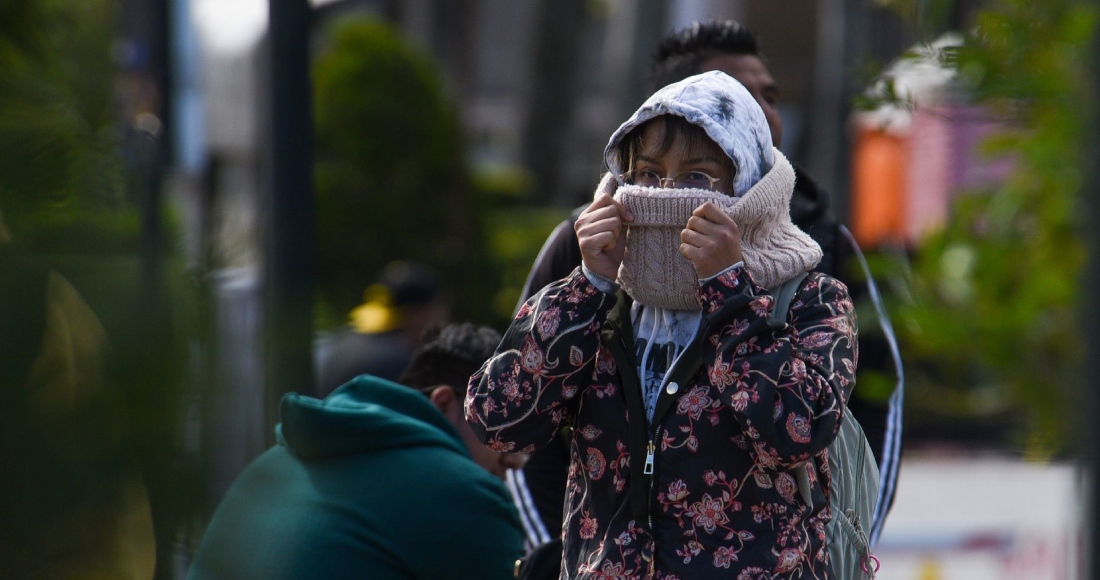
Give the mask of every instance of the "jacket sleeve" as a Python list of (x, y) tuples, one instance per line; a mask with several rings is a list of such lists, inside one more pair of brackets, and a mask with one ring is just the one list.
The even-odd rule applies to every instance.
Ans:
[(835, 279), (815, 272), (803, 284), (791, 303), (789, 325), (771, 318), (775, 299), (754, 283), (742, 267), (705, 283), (700, 291), (707, 318), (711, 320), (703, 349), (715, 349), (704, 355), (709, 381), (721, 391), (733, 390), (726, 397), (743, 433), (734, 442), (749, 451), (760, 466), (771, 469), (788, 469), (802, 463), (825, 449), (835, 439), (843, 412), (840, 395), (854, 382), (857, 354), (855, 312), (845, 286)]
[(614, 295), (599, 291), (577, 267), (568, 277), (549, 285), (521, 307), (496, 352), (471, 378), (465, 404), (466, 419), (481, 441), (495, 451), (530, 452), (547, 443), (561, 427), (570, 423), (580, 394), (590, 385), (600, 345), (600, 329), (616, 299)]

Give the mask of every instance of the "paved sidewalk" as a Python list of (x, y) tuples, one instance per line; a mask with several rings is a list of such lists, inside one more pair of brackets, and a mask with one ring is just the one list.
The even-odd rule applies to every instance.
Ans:
[(1083, 510), (1081, 471), (1075, 464), (1029, 464), (1015, 458), (993, 455), (955, 455), (908, 452), (901, 466), (897, 499), (875, 552), (882, 564), (878, 580), (1075, 580), (1081, 577), (1082, 516)]

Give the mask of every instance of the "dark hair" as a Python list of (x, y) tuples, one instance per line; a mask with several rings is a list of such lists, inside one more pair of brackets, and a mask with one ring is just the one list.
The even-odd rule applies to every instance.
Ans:
[(725, 54), (755, 56), (763, 60), (757, 36), (735, 20), (696, 22), (690, 26), (670, 33), (659, 45), (649, 70), (649, 81), (651, 92), (700, 72), (699, 68), (704, 61), (713, 56)]
[(636, 158), (643, 146), (643, 135), (645, 127), (653, 123), (660, 123), (659, 142), (652, 152), (658, 155), (664, 155), (672, 146), (676, 135), (682, 136), (683, 151), (678, 152), (685, 158), (694, 157), (709, 148), (717, 149), (720, 154), (717, 161), (723, 165), (729, 177), (724, 186), (731, 186), (736, 174), (736, 167), (733, 161), (710, 137), (704, 129), (677, 115), (666, 114), (654, 118), (634, 128), (619, 141), (618, 150), (624, 174), (628, 175), (633, 172), (636, 162)]
[(421, 346), (396, 382), (428, 394), (431, 388), (441, 385), (451, 385), (460, 397), (464, 397), (469, 379), (495, 351), (501, 339), (499, 332), (487, 327), (478, 327), (470, 323), (454, 323), (425, 332)]

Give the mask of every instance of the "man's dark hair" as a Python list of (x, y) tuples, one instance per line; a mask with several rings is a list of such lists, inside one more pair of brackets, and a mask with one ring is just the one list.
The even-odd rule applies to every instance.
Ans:
[(479, 327), (469, 323), (454, 323), (426, 331), (421, 346), (396, 382), (422, 392), (427, 395), (434, 386), (450, 385), (460, 397), (465, 397), (469, 379), (494, 352), (501, 339), (501, 334), (486, 326)]
[(713, 56), (725, 54), (754, 56), (763, 59), (757, 37), (750, 31), (735, 20), (696, 22), (689, 26), (670, 33), (659, 45), (649, 71), (649, 81), (651, 92), (700, 72), (699, 68), (704, 61)]

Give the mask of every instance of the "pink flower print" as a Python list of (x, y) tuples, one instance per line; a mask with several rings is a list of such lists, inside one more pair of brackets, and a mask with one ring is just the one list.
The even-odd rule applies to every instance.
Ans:
[(849, 318), (846, 316), (835, 316), (824, 321), (829, 326), (835, 329), (844, 336), (850, 336), (852, 332)]
[(729, 520), (723, 510), (724, 507), (720, 498), (713, 498), (708, 494), (704, 494), (702, 500), (693, 504), (688, 514), (692, 515), (694, 525), (700, 526), (708, 533), (713, 533), (717, 526), (726, 524)]
[(581, 525), (579, 532), (579, 536), (583, 539), (590, 539), (594, 538), (597, 532), (598, 522), (596, 519), (591, 517), (589, 512), (585, 511), (580, 521)]
[(508, 402), (513, 403), (522, 396), (518, 382), (514, 378), (510, 378), (504, 385), (503, 389), (501, 391)]
[(776, 476), (775, 481), (775, 490), (789, 503), (794, 503), (797, 490), (797, 484), (794, 477), (789, 472), (783, 472)]
[(532, 311), (532, 307), (530, 302), (525, 302), (521, 307), (517, 313), (514, 319), (521, 319), (527, 317)]
[(613, 542), (617, 545), (622, 546), (626, 546), (630, 545), (633, 539), (631, 535), (628, 531), (623, 531)]
[(685, 481), (677, 480), (672, 483), (669, 486), (668, 492), (666, 496), (669, 502), (677, 502), (683, 499), (689, 495)]
[(616, 391), (616, 387), (614, 383), (610, 382), (603, 385), (593, 385), (592, 390), (598, 398), (602, 399), (606, 397), (614, 396)]
[(593, 425), (589, 424), (582, 428), (577, 431), (588, 441), (593, 441), (597, 438), (602, 434), (602, 430), (598, 428)]
[(738, 356), (742, 357), (746, 356), (752, 352), (760, 351), (761, 347), (757, 344), (758, 342), (757, 337), (753, 337), (746, 341), (741, 343), (737, 346), (736, 353)]
[(616, 372), (616, 364), (613, 356), (609, 350), (602, 347), (598, 349), (596, 357), (596, 372), (601, 373), (612, 374)]
[(533, 337), (529, 336), (524, 341), (521, 353), (521, 365), (524, 371), (531, 374), (539, 374), (542, 370), (544, 359), (544, 355), (537, 345)]
[(704, 474), (703, 478), (707, 486), (714, 486), (719, 477), (713, 470), (707, 470)]
[(758, 580), (765, 577), (765, 571), (763, 568), (755, 567), (748, 567), (738, 574), (736, 580)]
[(732, 371), (732, 364), (726, 361), (718, 359), (708, 368), (708, 376), (710, 383), (719, 389), (719, 392), (724, 392), (725, 388), (735, 383), (737, 379), (736, 373)]
[(787, 574), (793, 571), (797, 567), (803, 556), (801, 550), (794, 548), (787, 548), (780, 552), (775, 570), (775, 572), (782, 574)]
[(758, 442), (753, 444), (755, 452), (755, 463), (762, 468), (769, 470), (773, 470), (778, 468), (780, 464), (778, 458), (777, 453), (774, 449), (768, 448)]
[(797, 358), (793, 358), (791, 362), (791, 369), (793, 376), (796, 380), (802, 380), (806, 375), (807, 371), (805, 362), (801, 359)]
[(613, 563), (606, 559), (602, 564), (600, 570), (594, 573), (593, 578), (597, 580), (626, 580), (627, 576), (624, 570), (624, 562), (619, 562)]
[(811, 349), (820, 348), (830, 343), (832, 339), (832, 334), (824, 331), (817, 331), (805, 337), (800, 340), (801, 345), (805, 348)]
[(787, 424), (787, 431), (792, 440), (798, 443), (804, 444), (810, 442), (810, 433), (811, 427), (808, 418), (796, 414), (792, 412), (788, 415)]
[(536, 323), (536, 329), (542, 339), (547, 339), (554, 336), (559, 325), (561, 313), (560, 308), (556, 307), (552, 307), (542, 312), (539, 316)]
[(738, 412), (743, 412), (751, 401), (754, 391), (744, 390), (740, 390), (733, 395), (730, 402), (732, 408)]
[(587, 451), (586, 469), (591, 480), (597, 480), (601, 478), (605, 472), (606, 468), (606, 461), (601, 451), (595, 448), (589, 447)]
[(677, 413), (682, 415), (686, 413), (694, 420), (698, 420), (703, 410), (707, 408), (713, 401), (709, 396), (709, 388), (702, 386), (696, 386), (687, 395), (680, 397)]
[(754, 473), (754, 477), (756, 484), (759, 488), (765, 489), (769, 489), (773, 487), (773, 481), (770, 476), (765, 473), (759, 472)]
[(500, 453), (507, 453), (512, 451), (515, 447), (515, 442), (504, 442), (497, 439), (491, 439), (486, 441), (485, 445), (489, 450)]
[(739, 561), (735, 551), (727, 547), (723, 546), (714, 551), (713, 558), (715, 567), (729, 568), (732, 562)]
[(578, 385), (574, 384), (564, 384), (562, 387), (562, 397), (566, 400), (570, 400), (575, 397), (578, 391)]
[(742, 268), (734, 268), (728, 270), (717, 277), (717, 280), (723, 285), (732, 289), (739, 287), (740, 283), (737, 274)]
[(767, 317), (771, 311), (774, 300), (771, 296), (766, 295), (758, 297), (750, 302), (750, 309), (759, 317)]
[(702, 550), (702, 546), (696, 540), (692, 540), (682, 547), (684, 549), (677, 549), (676, 554), (684, 558), (683, 563), (688, 564), (694, 556), (698, 556)]
[(570, 347), (569, 354), (569, 362), (572, 366), (577, 367), (583, 366), (584, 362), (583, 353), (577, 346), (574, 345)]

